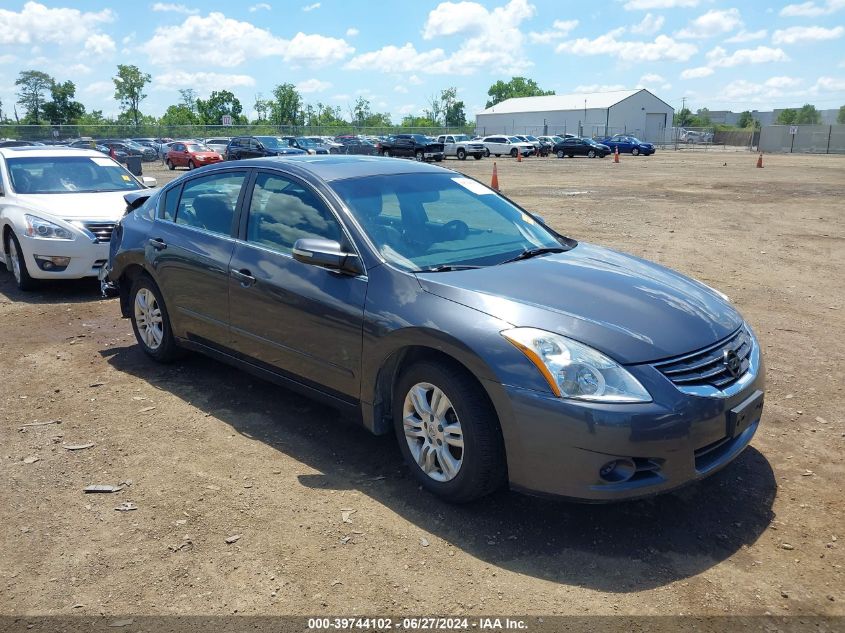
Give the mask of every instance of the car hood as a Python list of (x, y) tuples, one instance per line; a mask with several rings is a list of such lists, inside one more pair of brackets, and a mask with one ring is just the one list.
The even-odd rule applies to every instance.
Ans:
[(726, 300), (707, 286), (657, 264), (597, 246), (581, 243), (570, 251), (479, 269), (416, 275), (425, 291), (486, 313), (517, 326), (533, 327), (559, 333), (588, 345), (625, 364), (637, 364), (681, 355), (709, 345), (729, 335), (741, 325), (742, 317)]
[(21, 208), (36, 215), (42, 216), (46, 214), (66, 220), (100, 220), (117, 222), (123, 215), (126, 208), (126, 203), (123, 196), (131, 191), (124, 190), (113, 192), (83, 193), (51, 194), (27, 194), (18, 196), (16, 201)]

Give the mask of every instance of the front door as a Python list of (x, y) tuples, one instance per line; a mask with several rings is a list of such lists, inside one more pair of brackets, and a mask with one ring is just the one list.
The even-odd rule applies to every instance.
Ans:
[(231, 260), (229, 285), (231, 330), (237, 351), (277, 370), (329, 390), (342, 397), (357, 399), (359, 395), (363, 315), (367, 281), (363, 275), (355, 277), (296, 261), (291, 254), (294, 243), (301, 238), (324, 238), (343, 242), (348, 241), (338, 221), (322, 198), (309, 186), (279, 172), (258, 172), (251, 194), (244, 199), (249, 211)]
[(169, 310), (172, 325), (177, 336), (220, 346), (229, 346), (228, 322), (229, 316), (228, 271), (234, 244), (233, 232), (236, 224), (236, 213), (248, 169), (217, 172), (185, 181), (183, 185), (165, 191), (146, 252)]

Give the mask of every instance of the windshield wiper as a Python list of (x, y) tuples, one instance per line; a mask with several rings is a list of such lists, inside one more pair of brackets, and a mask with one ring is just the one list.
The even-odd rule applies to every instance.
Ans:
[(421, 269), (414, 271), (416, 273), (441, 272), (445, 272), (462, 270), (475, 269), (481, 268), (481, 266), (473, 265), (456, 265), (443, 264)]
[(556, 253), (565, 252), (567, 249), (560, 247), (538, 247), (540, 248), (527, 249), (515, 257), (500, 262), (500, 266), (502, 264), (518, 261), (535, 257), (541, 255), (552, 253)]

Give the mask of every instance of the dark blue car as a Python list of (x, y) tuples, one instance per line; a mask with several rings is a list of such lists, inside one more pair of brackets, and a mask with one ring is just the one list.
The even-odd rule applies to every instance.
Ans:
[(643, 155), (647, 156), (655, 153), (655, 148), (653, 144), (644, 142), (633, 136), (622, 134), (618, 134), (599, 141), (610, 147), (613, 152), (618, 148), (619, 153), (630, 153), (633, 155)]
[(331, 403), (375, 434), (394, 433), (414, 477), (428, 490), (450, 501), (473, 500), (508, 483), (516, 489), (590, 500), (618, 500), (669, 490), (717, 471), (738, 456), (758, 429), (763, 405), (764, 374), (760, 346), (751, 329), (724, 294), (657, 264), (560, 235), (538, 218), (490, 188), (458, 173), (423, 163), (374, 157), (298, 156), (225, 162), (185, 174), (162, 188), (127, 195), (132, 211), (116, 226), (102, 280), (119, 286), (121, 314), (130, 319), (139, 345), (147, 355), (162, 363), (176, 360), (180, 348), (200, 352)]

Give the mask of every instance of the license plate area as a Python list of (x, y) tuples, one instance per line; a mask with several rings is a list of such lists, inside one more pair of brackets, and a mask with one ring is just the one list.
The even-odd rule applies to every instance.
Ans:
[(758, 389), (748, 398), (740, 404), (729, 411), (727, 415), (727, 435), (730, 437), (736, 437), (746, 430), (755, 420), (759, 419), (762, 413), (764, 400), (764, 393)]

